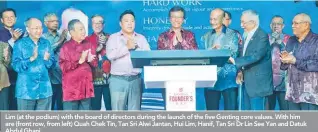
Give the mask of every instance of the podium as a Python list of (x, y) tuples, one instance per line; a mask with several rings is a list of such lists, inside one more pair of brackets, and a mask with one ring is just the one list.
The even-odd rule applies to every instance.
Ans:
[(217, 79), (217, 67), (222, 66), (227, 62), (230, 56), (230, 50), (157, 50), (153, 51), (132, 51), (130, 55), (134, 68), (144, 68), (144, 76), (145, 88), (166, 88), (166, 111), (196, 111), (196, 94), (195, 92), (197, 87), (213, 87)]

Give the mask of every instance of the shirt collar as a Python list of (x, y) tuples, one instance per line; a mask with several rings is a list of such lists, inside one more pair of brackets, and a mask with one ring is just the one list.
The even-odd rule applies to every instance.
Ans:
[(94, 32), (90, 35), (93, 37), (98, 37), (98, 35)]
[(13, 29), (15, 28), (13, 27), (11, 27), (10, 30), (8, 29), (4, 26), (3, 27), (4, 29), (9, 31)]
[[(55, 37), (52, 33), (48, 31), (46, 34), (49, 36), (51, 36)], [(59, 38), (60, 35), (57, 31), (56, 36), (58, 36)]]
[[(91, 35), (97, 37), (98, 37), (98, 36), (94, 31)], [(105, 35), (105, 33), (103, 32), (101, 33)]]
[(310, 30), (303, 41), (304, 42), (309, 42), (313, 35), (312, 31)]
[[(124, 35), (124, 34), (122, 30), (120, 32), (121, 37), (122, 36)], [(137, 36), (139, 35), (135, 32), (134, 31), (133, 36)]]
[[(226, 34), (224, 33), (226, 33), (227, 27), (224, 25), (222, 25), (222, 33)], [(216, 30), (214, 28), (212, 31), (212, 34), (216, 33)]]
[(82, 41), (80, 43), (71, 38), (70, 41), (72, 44), (81, 44), (87, 40), (85, 39)]
[(281, 39), (284, 39), (285, 34), (283, 33), (281, 33), (280, 36)]
[(249, 32), (247, 33), (251, 35), (254, 34), (259, 27), (260, 26), (257, 26)]
[(0, 27), (3, 28), (0, 30), (3, 30), (11, 34), (11, 31), (4, 27), (4, 26)]
[[(169, 30), (169, 33), (174, 33), (173, 29), (171, 27)], [(183, 32), (184, 32), (184, 29), (182, 27), (180, 31)]]
[[(34, 41), (30, 38), (30, 36), (25, 37), (27, 38), (27, 41), (32, 42), (34, 45)], [(41, 44), (43, 40), (41, 36), (38, 41), (37, 45)]]
[(249, 32), (244, 32), (243, 34), (243, 38), (246, 39), (249, 35), (251, 38), (254, 33), (255, 33), (259, 26), (256, 27)]

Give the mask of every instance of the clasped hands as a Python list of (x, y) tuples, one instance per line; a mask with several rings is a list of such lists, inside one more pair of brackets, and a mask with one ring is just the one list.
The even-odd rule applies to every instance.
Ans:
[(81, 64), (85, 62), (87, 57), (87, 62), (92, 62), (96, 57), (96, 55), (91, 54), (91, 49), (86, 50), (82, 51), (82, 52), (81, 56), (79, 60), (79, 64)]
[[(36, 47), (33, 49), (33, 54), (30, 58), (31, 63), (32, 62), (37, 59), (38, 55), (38, 46), (34, 46)], [(46, 61), (48, 61), (50, 57), (50, 53), (47, 51), (45, 51), (43, 59)]]
[(295, 64), (296, 63), (296, 59), (293, 55), (291, 51), (291, 53), (286, 52), (288, 51), (283, 51), (280, 55), (280, 59), (282, 63), (287, 64)]

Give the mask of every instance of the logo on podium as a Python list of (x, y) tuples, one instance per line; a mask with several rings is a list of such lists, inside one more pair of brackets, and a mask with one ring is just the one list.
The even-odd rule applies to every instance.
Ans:
[(196, 110), (195, 106), (195, 89), (194, 85), (190, 82), (171, 82), (171, 87), (167, 88), (167, 110), (176, 111), (194, 111)]

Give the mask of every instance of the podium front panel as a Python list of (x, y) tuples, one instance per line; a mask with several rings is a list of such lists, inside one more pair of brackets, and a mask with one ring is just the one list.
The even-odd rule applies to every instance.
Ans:
[(213, 65), (204, 65), (200, 66), (145, 66), (144, 69), (144, 79), (146, 88), (165, 88), (165, 82), (170, 81), (195, 81), (196, 87), (213, 87), (217, 79), (217, 66)]

